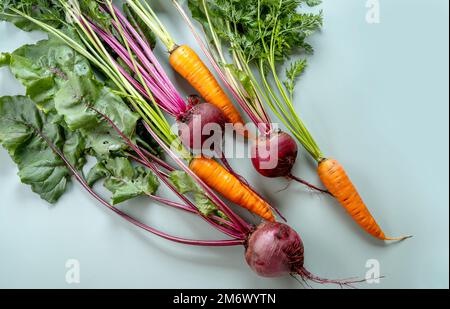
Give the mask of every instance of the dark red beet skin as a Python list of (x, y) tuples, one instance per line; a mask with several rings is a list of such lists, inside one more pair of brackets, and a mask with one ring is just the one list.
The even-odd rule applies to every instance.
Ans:
[(245, 259), (252, 270), (260, 276), (269, 278), (286, 276), (287, 275), (298, 275), (306, 285), (309, 286), (308, 281), (321, 284), (335, 284), (341, 286), (353, 287), (353, 284), (358, 283), (365, 282), (365, 280), (331, 280), (318, 277), (310, 273), (304, 266), (304, 245), (298, 233), (286, 224), (273, 222), (265, 222), (258, 226), (256, 230), (249, 237), (245, 245), (246, 250), (245, 255)]
[(201, 150), (205, 141), (213, 136), (215, 132), (202, 132), (206, 125), (207, 128), (220, 129), (222, 137), (225, 129), (226, 120), (221, 110), (209, 103), (202, 103), (193, 106), (183, 115), (180, 116), (178, 120), (179, 132), (180, 139), (185, 146), (197, 150)]
[(263, 277), (281, 277), (292, 273), (296, 273), (298, 269), (303, 269), (304, 255), (303, 243), (298, 233), (288, 226), (282, 223), (265, 222), (259, 226), (250, 236), (247, 243), (245, 257), (248, 264), (257, 274)]
[(252, 147), (252, 162), (256, 170), (263, 176), (272, 178), (281, 177), (286, 177), (290, 175), (298, 154), (298, 147), (296, 142), (289, 134), (282, 132), (277, 132), (267, 136), (260, 137)]

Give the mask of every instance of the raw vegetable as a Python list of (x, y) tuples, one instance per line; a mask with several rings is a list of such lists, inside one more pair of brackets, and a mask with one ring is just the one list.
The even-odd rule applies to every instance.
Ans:
[(203, 181), (211, 187), (216, 188), (218, 192), (227, 197), (231, 201), (248, 209), (252, 212), (269, 221), (275, 221), (275, 218), (268, 203), (263, 200), (254, 192), (248, 189), (249, 188), (237, 178), (229, 173), (219, 164), (214, 160), (203, 157), (199, 157), (193, 160), (192, 160), (189, 166)]
[(364, 280), (348, 280), (340, 281), (324, 279), (314, 276), (304, 268), (304, 248), (303, 243), (299, 235), (290, 227), (281, 223), (266, 222), (258, 226), (256, 230), (251, 234), (245, 245), (246, 249), (245, 257), (248, 264), (258, 275), (265, 277), (278, 277), (286, 275), (299, 275), (302, 280), (307, 284), (306, 280), (322, 284), (327, 283), (337, 284), (341, 286), (350, 286), (355, 283), (366, 281)]
[[(92, 181), (96, 182), (100, 176), (95, 176), (89, 184), (82, 176), (69, 162), (61, 150), (59, 138), (54, 135), (55, 129), (51, 119), (46, 117), (42, 112), (36, 109), (36, 104), (26, 97), (2, 97), (0, 101), (0, 141), (10, 152), (16, 154), (18, 148), (29, 151), (32, 145), (39, 145), (40, 151), (57, 158), (59, 168), (64, 170), (64, 177), (68, 177), (71, 173), (75, 178), (88, 193), (102, 204), (129, 222), (147, 231), (171, 241), (189, 245), (202, 246), (229, 246), (244, 245), (246, 249), (245, 257), (249, 264), (256, 273), (263, 276), (299, 275), (302, 280), (308, 280), (321, 283), (332, 283), (350, 286), (354, 282), (325, 280), (315, 277), (303, 268), (303, 246), (298, 235), (288, 226), (281, 224), (266, 223), (240, 234), (231, 229), (240, 229), (228, 222), (223, 213), (218, 213), (223, 217), (215, 217), (216, 210), (211, 203), (204, 211), (220, 223), (220, 228), (224, 229), (223, 224), (230, 228), (225, 230), (232, 234), (236, 233), (239, 238), (227, 240), (193, 240), (170, 235), (155, 229), (143, 223), (112, 206), (91, 189)], [(117, 176), (112, 177), (110, 172), (123, 178), (134, 177), (133, 169), (127, 160), (123, 158), (117, 158), (93, 169), (103, 177), (111, 177), (106, 181), (116, 182)], [(201, 195), (201, 190), (184, 172), (172, 172), (170, 178), (172, 182), (176, 184), (180, 192), (194, 192)], [(23, 134), (29, 134), (33, 136), (30, 143), (20, 144), (19, 140), (31, 140), (23, 135), (17, 134), (21, 129), (32, 130)], [(193, 212), (192, 208), (167, 201), (165, 202), (169, 205)], [(120, 190), (119, 195), (113, 194), (117, 198), (123, 198)]]
[[(67, 182), (71, 175), (97, 200), (122, 217), (134, 224), (150, 232), (170, 240), (191, 245), (224, 246), (241, 244), (242, 240), (208, 241), (195, 241), (172, 236), (152, 228), (127, 215), (108, 203), (96, 193), (91, 188), (79, 171), (69, 162), (61, 149), (65, 138), (59, 133), (64, 131), (61, 126), (53, 122), (53, 118), (47, 116), (36, 108), (35, 103), (26, 97), (16, 96), (18, 97), (0, 97), (0, 142), (9, 152), (18, 165), (23, 182), (31, 184), (34, 191), (53, 204), (64, 193)], [(115, 175), (109, 179), (115, 193), (113, 199), (117, 197), (117, 202), (126, 200), (137, 195), (130, 196), (126, 191), (130, 189), (128, 184), (114, 182), (112, 178), (131, 176), (135, 181), (139, 180), (143, 183), (148, 180), (136, 178), (132, 171), (133, 167), (123, 160), (127, 159), (120, 159), (115, 163), (124, 164), (120, 168), (114, 167), (108, 170)], [(228, 220), (220, 218), (220, 224), (212, 219), (205, 217), (203, 218), (218, 229), (230, 235), (240, 235), (237, 231), (228, 228)], [(185, 207), (192, 213), (201, 214), (193, 204)], [(156, 187), (149, 187), (152, 192), (159, 184), (151, 175), (152, 179), (147, 186), (152, 184)], [(128, 143), (132, 143), (123, 134), (118, 132)], [(158, 199), (161, 202), (173, 205), (163, 199)], [(149, 177), (152, 173), (148, 171), (144, 173)], [(157, 169), (147, 161), (158, 173)], [(138, 173), (143, 169), (137, 168)]]
[(192, 149), (199, 150), (209, 150), (206, 143), (209, 141), (214, 142), (214, 132), (218, 133), (218, 138), (219, 145), (211, 144), (213, 150), (215, 148), (222, 149), (222, 137), (225, 130), (226, 120), (222, 112), (212, 104), (202, 103), (193, 106), (184, 114), (178, 118), (181, 123), (179, 126), (179, 136), (184, 145), (185, 145)]
[[(203, 26), (208, 37), (213, 43), (217, 52), (219, 61), (223, 59), (222, 52), (223, 44), (228, 44), (233, 61), (232, 67), (245, 77), (239, 79), (244, 90), (251, 89), (245, 93), (258, 97), (256, 102), (265, 102), (318, 164), (322, 182), (362, 228), (373, 236), (382, 240), (402, 240), (408, 237), (394, 238), (386, 237), (373, 218), (356, 189), (340, 165), (333, 159), (327, 159), (322, 152), (296, 111), (293, 103), (296, 80), (302, 73), (306, 66), (306, 59), (291, 61), (287, 68), (284, 81), (277, 68), (283, 65), (298, 51), (309, 54), (313, 52), (313, 48), (306, 40), (309, 36), (319, 30), (322, 25), (322, 13), (300, 13), (299, 8), (304, 4), (311, 6), (318, 5), (321, 1), (291, 0), (281, 0), (277, 1), (257, 0), (226, 1), (222, 0), (189, 0), (189, 6), (193, 15)], [(258, 78), (254, 75), (253, 70), (258, 71)], [(339, 168), (329, 168), (338, 164)], [(248, 83), (252, 87), (245, 87)], [(244, 102), (243, 105), (251, 105)]]

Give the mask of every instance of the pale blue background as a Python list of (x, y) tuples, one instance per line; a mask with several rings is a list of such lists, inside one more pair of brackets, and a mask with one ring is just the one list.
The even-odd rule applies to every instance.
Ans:
[[(414, 234), (414, 238), (403, 243), (384, 245), (363, 234), (337, 204), (329, 199), (312, 194), (295, 184), (282, 193), (274, 193), (285, 186), (285, 181), (262, 179), (251, 169), (248, 160), (234, 160), (233, 164), (279, 207), (302, 236), (306, 247), (306, 266), (315, 274), (329, 278), (364, 277), (367, 259), (379, 259), (385, 280), (379, 285), (362, 285), (369, 288), (449, 288), (449, 224), (448, 65), (448, 0), (381, 0), (381, 23), (376, 25), (365, 23), (366, 0), (325, 0), (323, 6), (325, 14), (325, 28), (312, 40), (317, 52), (310, 60), (308, 72), (303, 78), (297, 94), (296, 105), (325, 153), (340, 159), (358, 186), (374, 215), (388, 235)], [(56, 206), (49, 206), (18, 181), (16, 168), (3, 148), (0, 153), (0, 288), (296, 288), (300, 285), (292, 278), (270, 279), (259, 278), (249, 270), (244, 261), (242, 248), (194, 248), (170, 243), (144, 233), (102, 208), (76, 185), (71, 185), (69, 191)], [(151, 203), (144, 199), (124, 206), (129, 212), (166, 231), (189, 237), (206, 238), (221, 237), (201, 221)], [(11, 51), (24, 44), (44, 37), (40, 33), (22, 33), (9, 24), (0, 23), (0, 51)], [(179, 42), (195, 43), (168, 1), (157, 8)], [(72, 257), (81, 262), (81, 285), (68, 285), (65, 281), (65, 261)], [(0, 71), (0, 95), (23, 93), (23, 89), (12, 77), (6, 68)], [(296, 174), (317, 182), (313, 166), (303, 153), (295, 169)], [(186, 85), (176, 78), (186, 94), (190, 93)], [(162, 62), (167, 63), (166, 56), (160, 51)]]

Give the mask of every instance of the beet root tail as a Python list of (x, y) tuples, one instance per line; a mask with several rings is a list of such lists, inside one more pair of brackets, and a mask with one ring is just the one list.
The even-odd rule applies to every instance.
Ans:
[(331, 284), (338, 285), (342, 288), (346, 287), (349, 288), (357, 288), (353, 285), (360, 283), (363, 283), (368, 281), (365, 279), (354, 279), (354, 278), (339, 280), (333, 280), (321, 278), (316, 276), (312, 274), (307, 270), (305, 268), (301, 267), (302, 268), (297, 269), (296, 274), (307, 284), (306, 280), (307, 281), (309, 281), (320, 284)]
[(328, 190), (320, 188), (319, 187), (308, 182), (302, 179), (291, 174), (287, 176), (289, 178), (287, 179), (293, 180), (300, 183), (313, 190), (321, 193), (332, 195)]

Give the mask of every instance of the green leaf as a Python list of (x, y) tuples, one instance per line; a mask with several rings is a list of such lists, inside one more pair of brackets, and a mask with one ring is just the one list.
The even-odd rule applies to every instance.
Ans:
[(128, 148), (128, 144), (116, 131), (111, 124), (102, 117), (98, 112), (108, 117), (124, 135), (131, 139), (135, 132), (138, 115), (132, 112), (119, 96), (115, 95), (111, 89), (92, 79), (75, 77), (70, 77), (66, 85), (59, 90), (54, 99), (57, 112), (62, 115), (70, 130), (80, 130), (85, 138), (87, 148), (91, 149), (99, 156), (107, 156), (112, 152), (116, 152)]
[(195, 204), (197, 208), (204, 216), (216, 215), (226, 219), (226, 217), (217, 207), (205, 194), (204, 192), (188, 174), (183, 171), (174, 171), (169, 174), (169, 180), (174, 186), (180, 194), (192, 194)]
[(10, 62), (10, 54), (8, 53), (0, 53), (0, 67), (7, 66), (9, 66)]
[(287, 79), (284, 83), (285, 86), (292, 98), (293, 96), (296, 82), (298, 78), (304, 71), (307, 65), (307, 60), (305, 59), (301, 59), (291, 63), (290, 67), (286, 70), (286, 75)]
[(58, 28), (62, 26), (65, 16), (62, 8), (57, 1), (49, 0), (2, 0), (0, 3), (0, 20), (11, 22), (19, 28), (25, 31), (40, 30), (40, 29), (37, 25), (25, 18), (15, 13), (10, 9), (16, 9), (25, 13), (51, 26)]
[(186, 173), (182, 171), (174, 171), (170, 173), (170, 178), (171, 183), (175, 186), (177, 190), (180, 194), (184, 194), (192, 192), (200, 192), (201, 190), (197, 185), (193, 179)]
[[(210, 29), (207, 16), (202, 2), (204, 0), (188, 0), (188, 6), (191, 12), (193, 18), (197, 20), (202, 26), (208, 37), (211, 38), (212, 33)], [(221, 18), (220, 14), (216, 14), (216, 11), (208, 11), (212, 24), (213, 28), (217, 31), (223, 33), (226, 28), (226, 26), (223, 18)], [(206, 1), (209, 2), (211, 1)]]
[(316, 0), (265, 0), (261, 1), (247, 0), (232, 1), (226, 0), (206, 0), (211, 23), (210, 26), (206, 17), (202, 0), (189, 0), (189, 5), (193, 18), (197, 19), (202, 24), (208, 35), (210, 35), (208, 28), (212, 26), (220, 37), (236, 50), (241, 51), (248, 62), (270, 61), (283, 62), (299, 51), (311, 52), (312, 48), (306, 41), (307, 37), (319, 30), (322, 25), (322, 14), (304, 13), (298, 10), (303, 3), (313, 7), (321, 2)]
[(313, 7), (321, 4), (322, 2), (322, 0), (306, 0), (306, 4), (311, 7)]
[(13, 52), (10, 56), (10, 67), (11, 71), (20, 82), (26, 87), (27, 93), (37, 105), (41, 109), (47, 113), (54, 109), (54, 103), (53, 98), (57, 91), (67, 82), (70, 75), (74, 75), (84, 78), (93, 78), (93, 73), (90, 64), (85, 58), (66, 45), (56, 38), (51, 38), (48, 40), (44, 40), (32, 45), (25, 45)]
[(98, 162), (95, 166), (91, 168), (86, 179), (87, 183), (91, 187), (97, 183), (99, 181), (111, 175), (110, 174), (110, 173), (102, 162)]
[(67, 183), (70, 177), (69, 171), (62, 159), (50, 148), (46, 139), (56, 147), (61, 149), (65, 146), (64, 135), (64, 129), (60, 126), (52, 121), (53, 116), (44, 114), (35, 108), (35, 104), (28, 97), (18, 96), (12, 97), (6, 96), (0, 98), (0, 143), (7, 150), (19, 169), (19, 176), (22, 182), (31, 186), (32, 190), (50, 203), (55, 203), (65, 191)]
[(127, 158), (119, 157), (105, 159), (98, 163), (92, 168), (87, 177), (88, 183), (91, 186), (98, 181), (105, 178), (104, 185), (109, 191), (113, 193), (112, 202), (115, 205), (138, 196), (145, 195), (153, 195), (157, 190), (159, 186), (159, 182), (156, 176), (152, 172), (140, 167), (134, 167)]
[(152, 154), (159, 157), (162, 157), (164, 152), (160, 145), (159, 145), (147, 130), (144, 125), (142, 121), (137, 122), (136, 133), (136, 141), (139, 145)]
[(86, 143), (85, 139), (80, 132), (73, 132), (69, 130), (65, 130), (65, 143), (63, 148), (63, 152), (66, 158), (76, 169), (81, 170), (86, 163)]
[(216, 205), (212, 203), (210, 199), (206, 197), (204, 193), (193, 193), (194, 199), (195, 204), (198, 209), (203, 215), (208, 216), (215, 215), (225, 219), (227, 219), (226, 215), (222, 212), (218, 210)]
[(82, 0), (77, 0), (78, 3), (82, 12), (91, 20), (96, 22), (102, 29), (106, 30), (111, 28), (111, 19), (110, 15), (100, 8), (99, 2), (104, 2), (104, 1)]
[(242, 86), (248, 95), (250, 99), (254, 99), (256, 95), (255, 90), (253, 86), (251, 78), (248, 74), (243, 71), (238, 69), (234, 64), (226, 64), (225, 67), (228, 68), (239, 81)]

